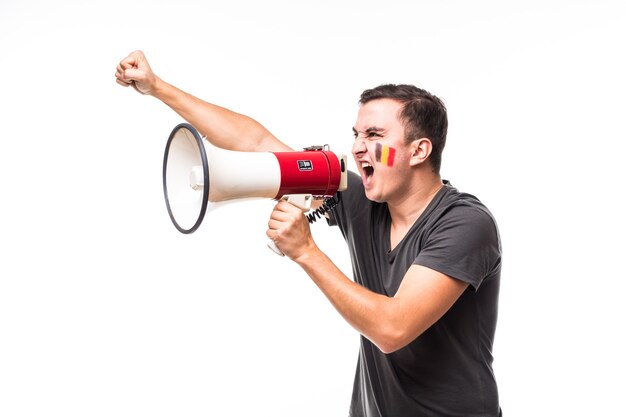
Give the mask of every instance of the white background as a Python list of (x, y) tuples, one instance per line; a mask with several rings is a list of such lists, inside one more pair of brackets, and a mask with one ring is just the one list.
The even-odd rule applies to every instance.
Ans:
[[(328, 143), (336, 152), (349, 152), (360, 91), (384, 83), (413, 83), (443, 98), (449, 110), (450, 125), (442, 172), (454, 185), (483, 199), (498, 219), (504, 245), (504, 266), (494, 364), (505, 416), (624, 415), (624, 273), (623, 164), (626, 20), (616, 1), (435, 2), (373, 1), (106, 1), (98, 2), (1, 0), (0, 9), (0, 416), (346, 416), (358, 350), (358, 335), (340, 317), (302, 271), (266, 249), (265, 227), (273, 202), (263, 200), (233, 204), (210, 213), (195, 235), (179, 235), (167, 216), (161, 186), (162, 154), (170, 130), (182, 120), (161, 102), (116, 85), (114, 66), (133, 49), (143, 49), (157, 75), (200, 97), (254, 117), (292, 147)], [(352, 271), (340, 233), (319, 223), (312, 226), (318, 242), (348, 275)]]

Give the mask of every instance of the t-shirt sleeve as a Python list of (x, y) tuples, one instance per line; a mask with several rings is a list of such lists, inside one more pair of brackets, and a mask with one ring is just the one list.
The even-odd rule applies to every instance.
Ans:
[(501, 254), (497, 227), (493, 218), (488, 212), (477, 207), (466, 205), (459, 205), (449, 209), (432, 230), (426, 238), (421, 250), (413, 263), (427, 267), (469, 284), (476, 291), (485, 278), (491, 275), (500, 264)]

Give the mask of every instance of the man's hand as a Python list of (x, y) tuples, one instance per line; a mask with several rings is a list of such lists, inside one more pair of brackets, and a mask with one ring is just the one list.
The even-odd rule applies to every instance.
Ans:
[(280, 201), (274, 208), (268, 223), (267, 235), (287, 257), (296, 261), (300, 257), (316, 247), (315, 243), (310, 232), (310, 227), (303, 210), (292, 204), (285, 201)]
[(146, 95), (153, 95), (157, 84), (160, 80), (152, 71), (145, 56), (142, 51), (134, 51), (120, 62), (116, 69), (116, 82), (121, 85), (126, 87), (131, 86), (140, 93)]

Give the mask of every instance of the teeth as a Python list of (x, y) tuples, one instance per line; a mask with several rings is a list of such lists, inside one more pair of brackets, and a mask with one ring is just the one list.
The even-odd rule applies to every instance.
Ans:
[(367, 162), (362, 162), (361, 164), (362, 168), (366, 168), (371, 167), (373, 166), (369, 163)]

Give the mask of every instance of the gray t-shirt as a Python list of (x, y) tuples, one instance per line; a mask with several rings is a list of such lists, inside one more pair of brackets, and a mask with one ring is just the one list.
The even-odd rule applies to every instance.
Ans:
[(501, 264), (501, 247), (496, 223), (489, 211), (475, 196), (460, 192), (447, 183), (437, 194), (400, 243), (390, 251), (390, 217), (386, 203), (377, 203), (367, 200), (360, 177), (350, 171), (348, 189), (338, 194), (339, 203), (331, 213), (329, 223), (338, 225), (349, 246), (355, 282), (379, 294), (394, 296), (407, 270), (416, 263), (470, 284), (467, 289), (444, 316), (416, 339), (403, 348), (386, 355), (367, 339), (362, 337), (350, 411), (350, 417), (498, 416), (500, 411), (496, 383), (492, 368), (492, 349), (496, 325)]

